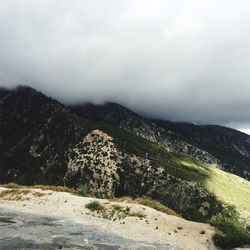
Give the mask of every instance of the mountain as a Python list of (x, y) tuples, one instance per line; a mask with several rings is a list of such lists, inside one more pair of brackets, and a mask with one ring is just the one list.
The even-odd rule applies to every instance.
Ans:
[[(216, 164), (217, 160), (208, 153), (188, 143), (181, 134), (169, 131), (119, 105), (109, 103), (105, 107), (89, 105), (82, 107), (67, 107), (59, 102), (29, 87), (19, 87), (13, 90), (1, 90), (0, 100), (0, 183), (15, 182), (21, 184), (42, 184), (65, 185), (76, 188), (83, 185), (98, 197), (115, 197), (126, 196), (139, 197), (146, 196), (161, 202), (185, 218), (198, 221), (206, 221), (223, 210), (222, 202), (227, 200), (229, 194), (231, 204), (235, 204), (241, 209), (250, 210), (245, 204), (250, 204), (249, 199), (241, 194), (247, 196), (250, 184), (238, 177), (233, 176), (209, 164)], [(223, 192), (225, 187), (228, 193)], [(237, 188), (238, 192), (233, 192)]]
[(165, 147), (150, 142), (125, 130), (101, 123), (86, 120), (79, 117), (62, 104), (28, 87), (20, 87), (1, 96), (0, 107), (1, 130), (0, 139), (0, 183), (16, 182), (22, 184), (57, 184), (75, 187), (84, 183), (98, 196), (105, 197), (122, 196), (126, 195), (140, 197), (144, 195), (158, 200), (173, 209), (186, 218), (201, 221), (206, 220), (222, 209), (221, 205), (214, 195), (208, 191), (194, 179), (198, 178), (180, 165), (177, 159), (181, 159), (175, 153), (167, 151)]

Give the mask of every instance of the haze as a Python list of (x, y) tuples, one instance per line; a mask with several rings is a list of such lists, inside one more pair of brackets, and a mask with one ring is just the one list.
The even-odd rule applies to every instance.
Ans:
[(99, 103), (107, 101), (117, 102), (147, 116), (178, 121), (187, 121), (205, 124), (210, 123), (223, 124), (249, 132), (250, 124), (249, 106), (250, 102), (250, 2), (246, 0), (197, 1), (140, 0), (109, 0), (105, 1), (89, 0), (7, 0), (0, 0), (0, 87), (11, 87), (21, 84), (29, 85), (66, 103), (92, 102)]

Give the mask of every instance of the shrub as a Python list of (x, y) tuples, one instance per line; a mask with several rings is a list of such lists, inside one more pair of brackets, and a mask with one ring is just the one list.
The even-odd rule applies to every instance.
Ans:
[(211, 224), (217, 228), (216, 232), (213, 238), (215, 244), (222, 247), (226, 249), (229, 249), (245, 245), (250, 244), (250, 235), (247, 230), (244, 226), (240, 219), (239, 213), (236, 210), (234, 206), (226, 206), (224, 210), (221, 214), (218, 215), (213, 217), (211, 221)]
[(102, 211), (104, 209), (103, 205), (101, 205), (99, 201), (93, 201), (85, 205), (86, 208), (92, 211)]
[(90, 190), (87, 185), (80, 185), (76, 191), (76, 193), (80, 195), (81, 196), (88, 197), (90, 196), (94, 196), (92, 192)]
[(16, 188), (14, 189), (18, 188), (23, 187), (18, 184), (11, 182), (13, 183), (4, 184), (3, 187), (8, 188)]
[(130, 211), (130, 207), (126, 206), (125, 211), (125, 212), (127, 215)]

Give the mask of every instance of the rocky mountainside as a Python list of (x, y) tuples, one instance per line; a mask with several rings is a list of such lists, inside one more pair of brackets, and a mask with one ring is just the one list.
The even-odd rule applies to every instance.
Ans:
[(159, 126), (167, 130), (182, 136), (186, 142), (191, 144), (207, 152), (212, 155), (219, 160), (224, 170), (225, 170), (240, 176), (250, 181), (250, 136), (237, 130), (221, 126), (215, 125), (205, 125), (201, 126), (188, 123), (176, 123), (168, 121), (154, 120), (153, 122)]
[(222, 207), (219, 200), (201, 185), (202, 181), (209, 177), (204, 174), (199, 174), (182, 166), (181, 162), (186, 160), (191, 162), (195, 160), (184, 155), (169, 151), (163, 146), (156, 144), (123, 129), (98, 122), (84, 119), (72, 112), (62, 104), (28, 87), (20, 87), (14, 90), (5, 92), (1, 95), (0, 108), (0, 118), (1, 122), (0, 133), (0, 183), (16, 182), (22, 184), (57, 184), (75, 187), (83, 184), (96, 195), (100, 197), (129, 196), (137, 197), (146, 196), (157, 200), (168, 206), (186, 218), (201, 221), (206, 221), (213, 215), (221, 211)]
[(219, 166), (221, 165), (220, 161), (211, 155), (207, 152), (196, 147), (192, 145), (185, 140), (179, 135), (171, 131), (162, 128), (154, 123), (139, 115), (118, 104), (112, 103), (108, 103), (103, 105), (94, 105), (90, 104), (74, 106), (71, 106), (70, 109), (80, 116), (84, 118), (93, 120), (100, 121), (114, 125), (131, 132), (148, 140), (152, 142), (158, 143), (169, 148), (171, 148), (176, 152), (183, 153), (195, 158), (205, 163)]
[(28, 87), (20, 87), (10, 92), (5, 91), (0, 98), (0, 153), (0, 182), (8, 182), (14, 180), (21, 183), (32, 183), (36, 182), (57, 183), (61, 183), (61, 173), (66, 171), (67, 168), (65, 151), (70, 147), (75, 144), (82, 133), (82, 129), (80, 120), (77, 116), (73, 114), (64, 106), (58, 102)]
[(177, 152), (186, 154), (196, 159), (205, 163), (215, 165), (227, 171), (238, 175), (248, 180), (250, 179), (250, 136), (233, 129), (215, 125), (203, 126), (198, 126), (186, 123), (179, 123), (157, 120), (150, 120), (138, 115), (122, 106), (114, 103), (109, 103), (102, 105), (97, 105), (87, 104), (70, 107), (70, 109), (80, 116), (91, 120), (102, 121), (127, 130), (145, 138), (150, 141), (155, 142), (170, 148)]

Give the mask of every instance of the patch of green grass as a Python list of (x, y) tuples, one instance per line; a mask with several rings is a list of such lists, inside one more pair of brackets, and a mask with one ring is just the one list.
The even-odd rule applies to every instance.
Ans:
[(217, 228), (216, 231), (215, 235), (213, 237), (215, 244), (226, 249), (231, 249), (237, 247), (239, 247), (245, 245), (250, 244), (250, 235), (246, 228), (244, 226), (240, 219), (240, 217), (238, 213), (235, 208), (236, 207), (231, 206), (227, 206), (226, 208), (225, 206), (223, 213), (216, 216), (212, 218), (211, 223), (211, 224)]
[(232, 174), (223, 171), (214, 167), (209, 168), (210, 173), (210, 177), (205, 180), (203, 184), (209, 191), (214, 193), (217, 197), (221, 199), (222, 201), (235, 206), (239, 211), (246, 211), (250, 214), (250, 182), (242, 178)]
[(189, 178), (200, 182), (202, 186), (210, 192), (214, 194), (223, 202), (228, 204), (233, 205), (240, 211), (246, 211), (250, 213), (250, 182), (242, 178), (232, 174), (219, 169), (213, 166), (210, 166), (194, 160), (188, 157), (180, 157), (175, 159), (176, 164), (179, 164), (184, 170), (189, 172)]

